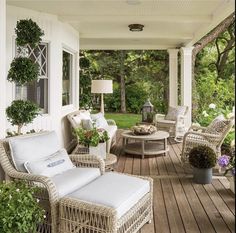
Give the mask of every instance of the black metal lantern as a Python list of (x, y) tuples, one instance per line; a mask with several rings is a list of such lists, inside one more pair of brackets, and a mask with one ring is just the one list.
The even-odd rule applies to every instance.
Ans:
[(153, 122), (154, 108), (149, 99), (145, 102), (145, 103), (142, 108), (142, 122), (146, 122), (151, 123)]

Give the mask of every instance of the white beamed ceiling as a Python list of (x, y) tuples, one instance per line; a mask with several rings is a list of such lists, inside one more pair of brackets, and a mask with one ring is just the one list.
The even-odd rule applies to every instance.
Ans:
[[(235, 6), (233, 0), (139, 0), (140, 4), (134, 5), (129, 5), (126, 0), (28, 0), (24, 1), (20, 0), (7, 0), (7, 4), (43, 12), (57, 15), (60, 20), (69, 24), (80, 33), (80, 43), (81, 49), (163, 49), (174, 48), (182, 46), (191, 46), (233, 12)], [(144, 25), (144, 31), (140, 32), (129, 32), (128, 25), (133, 23), (139, 23)]]

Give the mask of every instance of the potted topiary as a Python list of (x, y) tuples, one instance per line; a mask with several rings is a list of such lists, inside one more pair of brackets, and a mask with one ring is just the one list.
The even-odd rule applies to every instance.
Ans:
[(198, 183), (199, 184), (207, 184), (211, 183), (212, 179), (212, 169), (216, 164), (216, 154), (213, 149), (207, 146), (203, 145), (192, 148), (189, 154), (189, 162), (190, 164), (193, 168), (193, 176), (194, 182)]
[(31, 187), (24, 182), (10, 182), (6, 183), (0, 183), (0, 233), (11, 233), (15, 232), (22, 233), (36, 233), (37, 225), (43, 222), (46, 217), (45, 210), (40, 207), (40, 200), (35, 198), (34, 196), (38, 189)]
[(12, 102), (11, 106), (9, 106), (6, 110), (6, 112), (8, 119), (12, 125), (17, 125), (18, 130), (17, 131), (18, 134), (21, 134), (21, 130), (23, 126), (27, 124), (32, 122), (35, 117), (39, 115), (39, 107), (30, 101), (18, 100), (16, 100)]

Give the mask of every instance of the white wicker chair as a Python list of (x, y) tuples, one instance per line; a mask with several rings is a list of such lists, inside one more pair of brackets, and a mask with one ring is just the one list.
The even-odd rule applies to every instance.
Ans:
[(162, 130), (167, 131), (170, 133), (170, 136), (174, 137), (177, 142), (182, 141), (182, 139), (186, 131), (185, 121), (187, 112), (188, 112), (188, 107), (186, 106), (185, 105), (186, 109), (183, 115), (178, 115), (176, 121), (171, 120), (167, 120), (165, 119), (166, 115), (162, 114), (156, 114), (154, 118), (154, 121), (156, 126), (158, 130)]
[(218, 158), (221, 154), (221, 146), (225, 138), (230, 131), (234, 125), (235, 119), (234, 121), (234, 117), (231, 118), (226, 120), (225, 119), (225, 123), (224, 127), (219, 127), (219, 129), (217, 133), (208, 133), (207, 131), (208, 127), (194, 126), (192, 126), (184, 136), (183, 140), (181, 158), (182, 162), (188, 162), (188, 155), (191, 149), (196, 146), (201, 145), (205, 145), (211, 147), (216, 153)]

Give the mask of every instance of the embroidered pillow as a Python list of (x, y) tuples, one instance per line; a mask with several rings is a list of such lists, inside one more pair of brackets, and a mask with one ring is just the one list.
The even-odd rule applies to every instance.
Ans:
[(55, 153), (45, 158), (39, 160), (27, 161), (24, 164), (25, 168), (30, 174), (47, 176), (48, 177), (52, 177), (58, 174), (62, 173), (75, 167), (71, 161), (65, 149), (61, 149)]
[(176, 121), (178, 116), (180, 115), (184, 115), (186, 111), (186, 106), (179, 106), (175, 107), (169, 106), (168, 112), (166, 116), (165, 115), (165, 120), (167, 120)]

